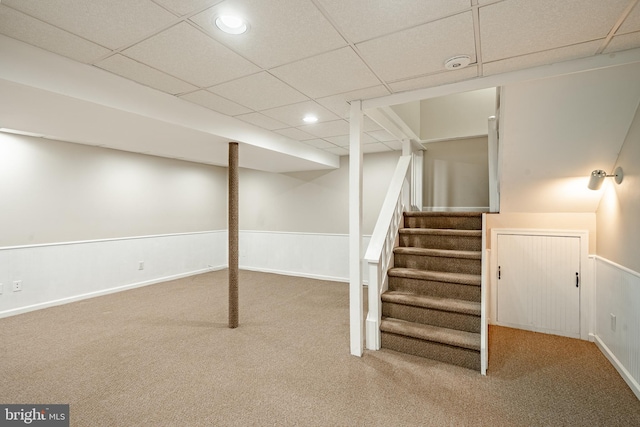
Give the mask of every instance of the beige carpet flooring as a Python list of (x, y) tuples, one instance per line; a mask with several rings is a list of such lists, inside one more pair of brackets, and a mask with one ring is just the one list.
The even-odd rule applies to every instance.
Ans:
[(227, 329), (227, 271), (219, 271), (7, 318), (0, 320), (0, 403), (69, 403), (72, 426), (517, 426), (640, 426), (640, 402), (593, 343), (493, 326), (490, 332), (490, 364), (486, 378), (473, 371), (387, 350), (368, 352), (361, 358), (350, 356), (348, 337), (348, 288), (347, 284), (244, 271), (240, 271), (240, 328)]

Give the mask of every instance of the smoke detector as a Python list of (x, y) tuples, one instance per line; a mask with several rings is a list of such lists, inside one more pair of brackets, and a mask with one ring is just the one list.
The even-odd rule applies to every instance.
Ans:
[(454, 70), (464, 68), (470, 64), (471, 60), (470, 56), (466, 55), (460, 55), (450, 58), (445, 61), (444, 65), (447, 70)]

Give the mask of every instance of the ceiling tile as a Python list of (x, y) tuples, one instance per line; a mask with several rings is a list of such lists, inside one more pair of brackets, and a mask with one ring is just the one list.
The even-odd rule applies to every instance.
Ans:
[(609, 44), (605, 49), (603, 53), (609, 53), (636, 48), (640, 48), (640, 32), (635, 32), (614, 37)]
[(384, 152), (393, 151), (391, 148), (387, 147), (384, 143), (378, 142), (379, 143), (363, 144), (362, 149), (363, 153), (373, 153)]
[(143, 37), (147, 36), (155, 31), (176, 21), (176, 16), (151, 1), (145, 0), (120, 0), (98, 1), (74, 0), (47, 1), (37, 0), (3, 0), (2, 3), (75, 34), (99, 44), (112, 49), (128, 45)]
[(597, 40), (589, 42), (560, 48), (506, 59), (483, 64), (483, 75), (485, 76), (539, 66), (567, 60), (580, 58), (594, 55), (602, 44), (603, 40)]
[(0, 33), (24, 42), (75, 60), (85, 63), (89, 63), (109, 53), (108, 49), (91, 42), (15, 10), (0, 4)]
[[(314, 5), (311, 1), (289, 0), (234, 0), (221, 3), (191, 18), (195, 22), (214, 37), (237, 52), (264, 68), (270, 68), (345, 46), (346, 42)], [(249, 31), (241, 36), (229, 35), (218, 30), (212, 22), (212, 18), (228, 10), (245, 17), (250, 26)]]
[(326, 151), (336, 155), (341, 156), (347, 155), (349, 154), (349, 150), (342, 147), (336, 147), (332, 148), (328, 148), (324, 150)]
[(324, 149), (333, 148), (337, 148), (336, 145), (323, 139), (312, 139), (310, 140), (305, 140), (301, 142), (305, 143), (305, 144), (313, 146), (317, 148)]
[(109, 57), (95, 64), (96, 66), (119, 75), (170, 94), (177, 94), (197, 89), (196, 87), (152, 68), (146, 65), (121, 55), (117, 54)]
[(480, 8), (480, 31), (482, 43), (482, 61), (486, 62), (570, 45), (606, 37), (622, 13), (629, 4), (629, 0), (559, 0), (510, 0)]
[(313, 135), (320, 138), (326, 138), (334, 136), (344, 135), (348, 135), (350, 130), (349, 123), (345, 120), (336, 120), (334, 121), (326, 122), (309, 125), (301, 126), (298, 128)]
[(325, 139), (335, 145), (342, 147), (349, 146), (350, 144), (350, 136), (348, 135), (341, 135), (339, 136), (329, 137)]
[(257, 67), (219, 43), (186, 23), (181, 23), (127, 49), (123, 53), (128, 56), (181, 79), (201, 87), (206, 87), (260, 71)]
[(471, 6), (471, 0), (410, 0), (376, 1), (372, 4), (372, 0), (320, 0), (323, 5), (332, 18), (352, 42), (358, 42), (412, 27), (433, 20), (467, 9)]
[(337, 116), (318, 104), (312, 101), (308, 101), (304, 102), (275, 108), (262, 111), (262, 113), (272, 118), (288, 124), (290, 126), (297, 127), (305, 124), (303, 119), (306, 114), (312, 114), (318, 117), (319, 122), (334, 120), (338, 119)]
[[(327, 137), (326, 140), (338, 146), (345, 147), (350, 145), (350, 135), (341, 135), (339, 136)], [(377, 142), (377, 140), (364, 132), (362, 139), (362, 143), (364, 144)]]
[(276, 76), (313, 99), (337, 94), (378, 85), (381, 83), (377, 78), (362, 61), (351, 48), (348, 47), (329, 52), (276, 68), (270, 71)]
[(285, 128), (287, 129), (282, 129), (275, 131), (278, 133), (289, 138), (300, 141), (309, 140), (314, 138), (314, 135), (312, 135), (296, 128)]
[(372, 119), (365, 115), (363, 121), (363, 129), (365, 132), (374, 131), (382, 129), (382, 127), (376, 122), (372, 120)]
[(475, 62), (475, 46), (472, 13), (467, 12), (390, 35), (365, 42), (356, 45), (365, 61), (370, 64), (379, 76), (386, 81), (391, 81), (445, 70), (444, 63), (450, 57), (463, 54), (471, 56), (471, 62)]
[(389, 90), (384, 85), (379, 85), (374, 87), (358, 90), (332, 96), (316, 99), (317, 102), (340, 117), (345, 118), (349, 118), (350, 114), (350, 106), (349, 101), (356, 100), (361, 100), (385, 96), (390, 94)]
[(630, 13), (622, 24), (617, 30), (616, 34), (622, 34), (632, 32), (640, 31), (640, 7), (637, 3), (634, 8)]
[(393, 141), (387, 141), (383, 144), (396, 151), (402, 150), (402, 142), (395, 140)]
[(399, 92), (423, 88), (432, 87), (464, 80), (478, 76), (477, 65), (472, 65), (465, 68), (452, 71), (447, 71), (420, 77), (389, 83), (389, 85), (394, 92)]
[(234, 101), (258, 111), (304, 101), (309, 99), (307, 97), (266, 72), (262, 72), (208, 88), (209, 90)]
[(251, 112), (251, 110), (243, 106), (212, 93), (205, 90), (199, 90), (179, 97), (183, 99), (200, 105), (223, 114), (234, 116)]
[(382, 128), (381, 130), (368, 132), (368, 135), (372, 136), (376, 141), (383, 142), (395, 141), (398, 139), (392, 135)]
[(286, 128), (288, 125), (272, 118), (266, 116), (260, 113), (250, 113), (236, 116), (236, 118), (240, 119), (244, 121), (266, 129), (271, 130)]
[(181, 15), (184, 15), (192, 12), (199, 11), (203, 9), (214, 5), (215, 4), (219, 3), (224, 0), (153, 0), (157, 3), (160, 4), (173, 11)]

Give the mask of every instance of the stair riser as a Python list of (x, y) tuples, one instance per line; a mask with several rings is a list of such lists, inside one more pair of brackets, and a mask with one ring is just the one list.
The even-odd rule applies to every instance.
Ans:
[(420, 255), (402, 254), (394, 254), (394, 267), (419, 269), (429, 271), (435, 271), (455, 273), (473, 274), (477, 275), (481, 274), (481, 260), (477, 259), (458, 258), (438, 257)]
[(381, 346), (385, 348), (405, 353), (410, 354), (464, 367), (470, 369), (480, 371), (480, 353), (476, 351), (418, 339), (409, 337), (382, 332), (381, 337)]
[(427, 217), (429, 216), (421, 217), (406, 217), (404, 219), (404, 224), (406, 228), (421, 228), (446, 229), (480, 230), (482, 227), (482, 221), (481, 217)]
[(407, 321), (459, 330), (476, 333), (480, 333), (481, 326), (480, 317), (475, 315), (444, 311), (386, 302), (383, 302), (382, 307), (383, 313), (383, 317), (390, 317)]
[(399, 242), (401, 247), (412, 247), (451, 250), (479, 251), (482, 249), (481, 244), (481, 237), (459, 236), (424, 235), (408, 234), (400, 234)]
[(446, 298), (451, 298), (479, 302), (481, 301), (481, 290), (479, 286), (442, 282), (424, 280), (389, 276), (389, 290), (394, 291), (400, 291)]

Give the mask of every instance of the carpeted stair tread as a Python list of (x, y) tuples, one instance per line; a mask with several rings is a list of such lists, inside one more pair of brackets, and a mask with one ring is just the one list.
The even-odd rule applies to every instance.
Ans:
[(436, 212), (414, 211), (408, 211), (404, 212), (404, 216), (409, 217), (481, 217), (484, 212)]
[(481, 276), (479, 275), (456, 273), (452, 273), (420, 270), (409, 268), (403, 268), (393, 267), (388, 272), (388, 276), (431, 281), (444, 282), (477, 286), (481, 286)]
[(382, 296), (382, 322), (380, 326), (382, 347), (477, 370), (480, 368), (481, 294), (482, 241), (482, 212), (404, 212), (404, 227), (398, 233), (398, 247), (394, 248), (394, 267), (388, 270), (389, 288)]
[(482, 213), (476, 212), (404, 212), (404, 228), (444, 229), (482, 230)]
[(482, 244), (482, 231), (475, 229), (437, 228), (403, 228), (399, 230), (399, 246), (404, 247), (417, 247), (446, 250), (455, 250), (480, 251)]
[(382, 301), (391, 303), (407, 305), (430, 309), (480, 316), (481, 312), (481, 304), (478, 302), (456, 299), (432, 296), (396, 291), (387, 291), (382, 296)]
[(418, 228), (401, 228), (399, 231), (400, 234), (412, 234), (423, 235), (446, 236), (454, 236), (477, 237), (482, 237), (482, 230), (451, 229), (440, 229)]
[(394, 253), (399, 254), (413, 255), (437, 257), (455, 258), (474, 259), (480, 260), (482, 255), (481, 251), (467, 251), (453, 250), (433, 249), (413, 247), (394, 247)]
[(480, 334), (421, 324), (390, 318), (383, 318), (380, 327), (381, 331), (398, 335), (411, 337), (426, 341), (430, 341), (468, 349), (476, 351), (480, 351)]

